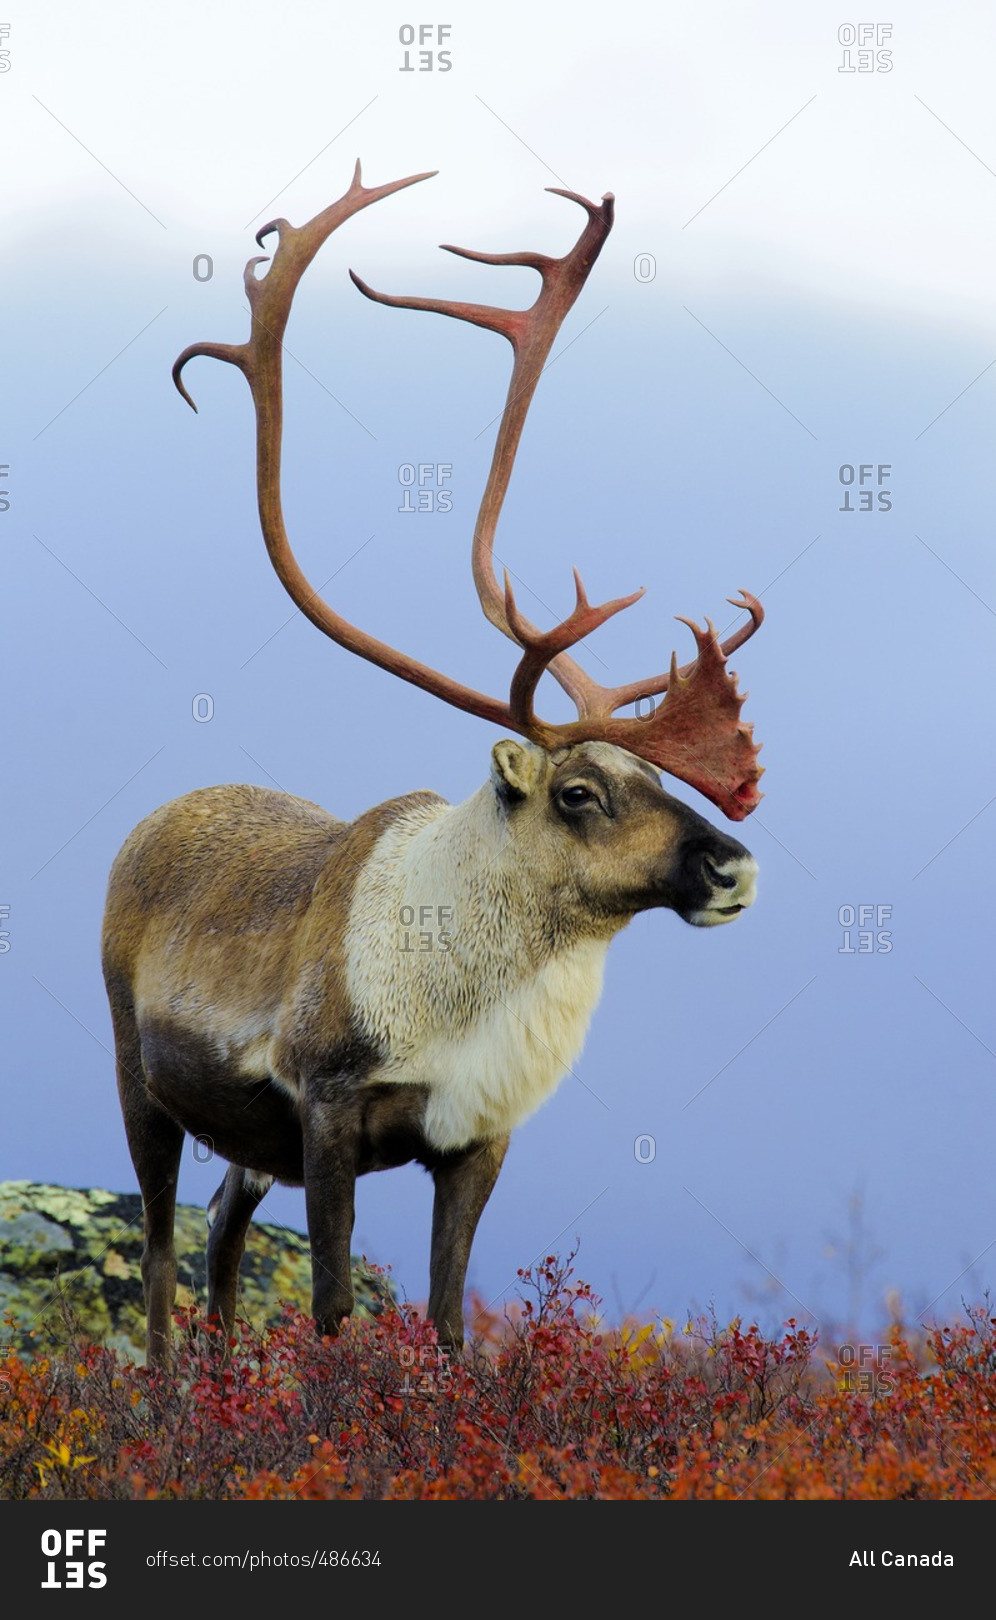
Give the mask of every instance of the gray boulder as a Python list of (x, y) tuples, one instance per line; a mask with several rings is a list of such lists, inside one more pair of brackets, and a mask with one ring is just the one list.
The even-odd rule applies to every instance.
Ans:
[[(144, 1360), (145, 1321), (140, 1263), (143, 1240), (142, 1206), (139, 1194), (120, 1194), (101, 1189), (78, 1189), (24, 1181), (0, 1181), (0, 1350), (49, 1351), (65, 1341), (67, 1305), (85, 1336), (111, 1345), (136, 1361)], [(240, 1313), (259, 1329), (276, 1319), (283, 1301), (310, 1312), (311, 1272), (307, 1238), (286, 1228), (254, 1221), (250, 1227), (241, 1272)], [(175, 1230), (179, 1269), (177, 1305), (204, 1307), (206, 1300), (205, 1252), (207, 1232), (205, 1212), (196, 1206), (178, 1205)], [(355, 1261), (353, 1278), (357, 1314), (375, 1316), (392, 1296), (388, 1284)]]

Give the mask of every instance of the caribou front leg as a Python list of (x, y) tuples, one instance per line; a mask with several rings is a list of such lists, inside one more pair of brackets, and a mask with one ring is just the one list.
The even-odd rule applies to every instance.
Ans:
[(447, 1156), (433, 1170), (435, 1188), (431, 1245), (429, 1315), (437, 1330), (441, 1348), (452, 1353), (461, 1352), (464, 1342), (463, 1295), (468, 1262), (477, 1225), (500, 1172), (510, 1139), (507, 1135)]
[(312, 1310), (318, 1332), (337, 1336), (342, 1319), (351, 1315), (354, 1307), (351, 1261), (351, 1241), (355, 1212), (354, 1199), (360, 1137), (359, 1111), (333, 1082), (318, 1080), (310, 1082), (302, 1108), (306, 1207), (312, 1269)]

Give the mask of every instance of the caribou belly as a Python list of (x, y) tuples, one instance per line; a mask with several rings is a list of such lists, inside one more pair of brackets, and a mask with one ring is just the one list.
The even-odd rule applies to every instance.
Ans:
[(139, 1022), (142, 1063), (148, 1093), (189, 1133), (203, 1143), (205, 1152), (295, 1185), (303, 1181), (303, 1159), (300, 1127), (295, 1097), (269, 1072), (259, 1035), (241, 1045), (207, 1037), (175, 1020), (144, 1015)]

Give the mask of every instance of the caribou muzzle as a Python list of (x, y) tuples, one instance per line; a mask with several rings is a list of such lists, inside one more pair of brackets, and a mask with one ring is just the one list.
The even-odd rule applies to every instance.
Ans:
[(699, 927), (711, 927), (731, 922), (752, 903), (756, 895), (757, 863), (752, 855), (736, 840), (714, 832), (707, 846), (697, 843), (685, 853), (678, 885), (679, 892), (674, 909), (689, 924)]

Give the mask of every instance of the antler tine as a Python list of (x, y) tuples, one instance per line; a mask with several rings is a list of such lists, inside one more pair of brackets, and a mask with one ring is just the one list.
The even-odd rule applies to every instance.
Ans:
[(506, 619), (513, 634), (525, 650), (513, 677), (510, 694), (510, 711), (523, 728), (533, 733), (544, 724), (535, 716), (533, 700), (539, 680), (554, 658), (598, 628), (610, 618), (632, 605), (646, 593), (643, 587), (627, 596), (593, 608), (589, 602), (579, 571), (575, 568), (576, 603), (574, 609), (560, 624), (545, 632), (538, 631), (520, 613), (516, 604), (508, 571), (504, 571), (504, 599)]
[(377, 291), (368, 285), (353, 269), (348, 272), (355, 286), (370, 300), (391, 307), (428, 311), (454, 317), (500, 333), (514, 343), (515, 339), (510, 329), (511, 324), (517, 312), (496, 307), (457, 302), (424, 297), (391, 295)]
[[(675, 674), (685, 679), (694, 671), (696, 660), (677, 668), (675, 655), (672, 655), (671, 669), (665, 674), (659, 674), (646, 680), (631, 682), (615, 688), (599, 688), (601, 713), (613, 713), (639, 699), (662, 695), (667, 692)], [(742, 626), (719, 645), (724, 659), (745, 644), (761, 626), (765, 617), (765, 611), (759, 600), (742, 587), (740, 593), (741, 601), (733, 597), (725, 598), (735, 607), (750, 614), (749, 622)], [(677, 616), (681, 622), (690, 622)]]
[[(515, 358), (505, 405), (473, 536), (472, 559), (474, 580), (485, 617), (512, 640), (520, 640), (507, 621), (504, 594), (495, 575), (493, 549), (495, 533), (529, 406), (557, 333), (580, 292), (611, 229), (614, 217), (614, 195), (606, 192), (600, 204), (561, 188), (546, 188), (584, 208), (589, 218), (573, 248), (559, 259), (529, 251), (495, 254), (443, 244), (446, 250), (480, 263), (528, 267), (539, 272), (542, 284), (537, 300), (525, 311), (441, 299), (398, 296), (376, 292), (351, 271), (354, 282), (367, 297), (392, 307), (423, 310), (461, 319), (499, 333), (511, 342)], [(597, 689), (577, 663), (560, 653), (547, 665), (582, 714), (589, 712)], [(538, 633), (536, 627), (520, 616), (519, 622), (531, 633)]]
[[(235, 365), (245, 372), (248, 344), (224, 344), (206, 341), (190, 345), (177, 357), (172, 369), (172, 377), (175, 385), (183, 398), (194, 412), (198, 414), (198, 407), (188, 391), (182, 378), (182, 370), (190, 359), (200, 356), (215, 358)], [(251, 264), (260, 262), (257, 258)]]
[[(697, 788), (732, 819), (743, 820), (759, 803), (761, 795), (757, 785), (763, 772), (757, 761), (759, 746), (753, 742), (753, 726), (740, 719), (747, 693), (739, 693), (736, 675), (726, 667), (726, 651), (708, 618), (704, 629), (690, 619), (681, 619), (693, 633), (697, 650), (695, 662), (679, 670), (674, 654), (665, 695), (648, 718), (607, 718), (598, 732), (603, 739), (628, 749)], [(753, 619), (748, 634), (758, 626)]]

